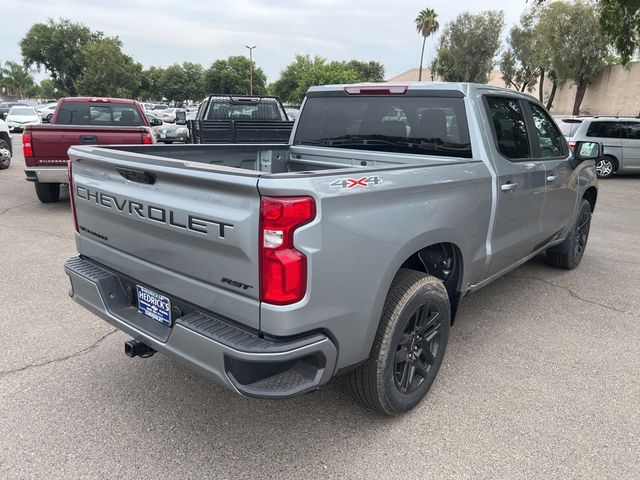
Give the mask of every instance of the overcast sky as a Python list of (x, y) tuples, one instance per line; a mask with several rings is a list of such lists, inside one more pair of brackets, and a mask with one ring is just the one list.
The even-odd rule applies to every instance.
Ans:
[[(440, 0), (434, 1), (394, 0), (230, 0), (226, 1), (196, 0), (2, 0), (2, 20), (0, 24), (0, 61), (21, 59), (18, 43), (33, 23), (44, 22), (49, 18), (68, 18), (109, 35), (118, 35), (123, 43), (123, 50), (145, 66), (165, 66), (186, 61), (198, 62), (207, 67), (216, 59), (248, 54), (245, 45), (257, 45), (253, 59), (265, 72), (270, 82), (277, 79), (282, 68), (293, 60), (295, 54), (320, 55), (332, 60), (379, 60), (385, 65), (387, 78), (419, 65), (421, 40), (412, 23), (419, 10), (428, 6), (438, 11), (441, 28), (463, 11), (478, 12), (489, 9), (505, 10), (506, 31), (517, 20), (527, 4), (525, 0)], [(435, 53), (435, 40), (428, 39), (424, 64), (429, 64)]]

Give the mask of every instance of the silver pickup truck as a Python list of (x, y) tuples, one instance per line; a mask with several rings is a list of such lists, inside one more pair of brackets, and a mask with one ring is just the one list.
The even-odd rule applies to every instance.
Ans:
[(594, 160), (603, 154), (600, 143), (580, 142), (573, 153), (553, 120), (536, 99), (513, 91), (479, 85), (430, 83), (406, 85), (375, 84), (316, 87), (309, 89), (288, 145), (80, 146), (70, 148), (70, 180), (78, 255), (65, 263), (74, 300), (134, 338), (124, 345), (127, 355), (146, 357), (158, 351), (169, 355), (242, 395), (261, 398), (284, 398), (311, 391), (340, 374), (364, 406), (390, 416), (411, 410), (428, 393), (443, 359), (450, 329), (462, 298), (544, 251), (551, 265), (567, 269), (576, 268), (584, 253), (597, 194)]

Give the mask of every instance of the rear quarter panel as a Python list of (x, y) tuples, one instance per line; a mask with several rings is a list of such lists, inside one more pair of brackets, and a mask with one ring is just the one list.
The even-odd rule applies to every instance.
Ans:
[[(461, 284), (465, 285), (484, 272), (486, 257), (486, 241), (490, 217), (492, 197), (491, 175), (483, 162), (473, 161), (436, 165), (425, 160), (426, 166), (337, 172), (306, 178), (302, 175), (288, 180), (273, 178), (261, 178), (258, 185), (261, 195), (311, 195), (315, 198), (318, 212), (314, 222), (297, 230), (294, 238), (296, 247), (308, 257), (308, 286), (305, 298), (293, 306), (275, 306), (263, 303), (261, 307), (261, 330), (272, 335), (291, 335), (315, 329), (323, 330), (333, 337), (339, 348), (339, 368), (367, 358), (375, 335), (386, 296), (395, 274), (406, 259), (419, 250), (434, 243), (449, 242), (456, 244), (462, 253), (465, 267)], [(382, 182), (377, 186), (346, 188), (331, 186), (336, 180), (376, 175)]]

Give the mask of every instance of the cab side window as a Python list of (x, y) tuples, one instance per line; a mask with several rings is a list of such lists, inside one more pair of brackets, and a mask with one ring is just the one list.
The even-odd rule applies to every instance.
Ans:
[(489, 113), (489, 117), (493, 124), (498, 149), (501, 154), (510, 160), (531, 158), (529, 141), (524, 116), (518, 99), (486, 96)]
[(561, 157), (564, 152), (564, 142), (561, 133), (553, 121), (542, 108), (535, 104), (529, 103), (530, 108), (535, 128), (536, 137), (539, 144), (539, 154), (540, 158), (554, 158)]

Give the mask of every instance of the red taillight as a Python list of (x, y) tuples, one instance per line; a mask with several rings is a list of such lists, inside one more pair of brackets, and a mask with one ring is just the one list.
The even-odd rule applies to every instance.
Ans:
[(68, 159), (67, 165), (69, 185), (69, 192), (71, 207), (73, 218), (75, 231), (78, 233), (79, 229), (76, 209), (74, 197), (73, 181), (72, 174), (72, 161)]
[(22, 139), (23, 149), (23, 153), (25, 158), (29, 158), (34, 156), (33, 151), (31, 140), (31, 134), (29, 133), (23, 133)]
[(93, 97), (88, 100), (91, 102), (98, 102), (107, 103), (111, 103), (111, 99), (109, 98)]
[(571, 149), (574, 150), (575, 150), (576, 143), (575, 141), (571, 141), (569, 142), (568, 142)]
[(142, 134), (142, 143), (145, 144), (152, 144), (153, 142), (153, 138), (151, 134), (147, 132)]
[(344, 91), (349, 95), (403, 95), (407, 92), (408, 86), (406, 85), (386, 85), (353, 85), (344, 87)]
[(262, 197), (261, 203), (260, 230), (260, 281), (261, 301), (278, 305), (285, 305), (300, 301), (306, 293), (307, 260), (304, 254), (295, 249), (293, 241), (294, 232), (299, 227), (312, 221), (316, 217), (315, 201), (310, 197)]

